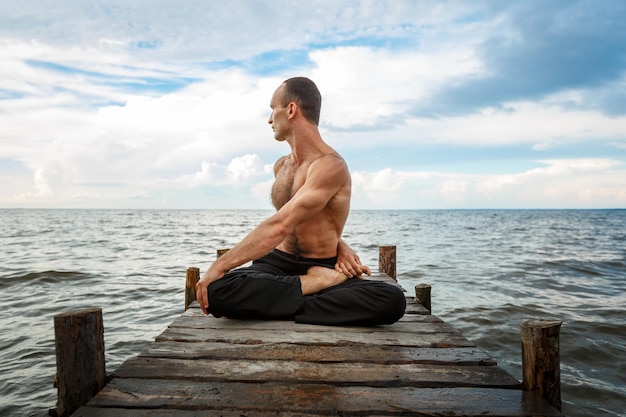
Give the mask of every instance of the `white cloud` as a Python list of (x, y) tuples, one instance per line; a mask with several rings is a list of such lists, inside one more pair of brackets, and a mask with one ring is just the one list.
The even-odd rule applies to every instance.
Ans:
[(464, 204), (467, 200), (468, 186), (468, 182), (465, 180), (461, 180), (452, 179), (448, 180), (443, 180), (440, 185), (439, 191), (443, 200), (450, 203), (455, 204), (459, 203)]
[[(18, 200), (28, 204), (55, 195), (59, 201), (72, 195), (105, 195), (88, 191), (86, 187), (78, 184), (126, 183), (131, 187), (142, 187), (150, 183), (167, 184), (167, 176), (194, 172), (203, 159), (216, 166), (225, 166), (225, 162), (254, 150), (277, 152), (276, 145), (266, 121), (271, 90), (268, 84), (236, 71), (225, 73), (214, 73), (204, 82), (178, 92), (157, 97), (130, 95), (124, 105), (111, 105), (95, 109), (75, 109), (80, 97), (68, 95), (67, 99), (55, 102), (32, 99), (19, 101), (20, 106), (13, 106), (5, 101), (0, 111), (0, 122), (3, 126), (0, 145), (0, 157), (22, 161), (33, 173), (31, 190), (19, 193)], [(233, 174), (240, 180), (252, 177), (239, 169), (236, 158)], [(15, 199), (15, 191), (5, 190), (0, 199)]]
[[(419, 184), (423, 185), (432, 183), (434, 174), (427, 172), (403, 172), (395, 171), (391, 168), (387, 168), (376, 172), (367, 172), (359, 171), (352, 173), (353, 189), (353, 200), (357, 206), (373, 208), (391, 208), (395, 207), (399, 208), (413, 205), (419, 207), (419, 199), (414, 198), (424, 189), (415, 187)], [(401, 202), (401, 206), (397, 205)]]
[[(163, 195), (176, 196), (199, 187), (220, 187), (220, 199), (234, 202), (233, 188), (248, 190), (266, 204), (271, 178), (270, 162), (289, 151), (286, 146), (275, 142), (266, 123), (272, 91), (287, 75), (311, 75), (323, 93), (322, 135), (340, 147), (348, 162), (365, 158), (394, 161), (384, 150), (389, 144), (413, 154), (428, 146), (442, 160), (449, 149), (532, 149), (546, 156), (546, 166), (532, 170), (510, 166), (509, 175), (478, 175), (462, 172), (402, 170), (373, 168), (354, 172), (355, 206), (390, 207), (516, 205), (556, 205), (557, 196), (563, 196), (562, 206), (588, 204), (591, 198), (619, 205), (625, 186), (619, 176), (626, 129), (626, 116), (601, 112), (596, 86), (564, 89), (532, 101), (523, 99), (488, 104), (477, 112), (428, 118), (422, 115), (439, 89), (495, 74), (484, 52), (485, 42), (497, 33), (522, 45), (524, 40), (508, 18), (506, 6), (497, 13), (474, 3), (368, 2), (358, 4), (323, 1), (294, 5), (280, 0), (260, 3), (164, 2), (153, 3), (108, 1), (98, 3), (75, 1), (48, 7), (47, 2), (33, 3), (28, 9), (8, 1), (0, 4), (0, 147), (0, 166), (20, 166), (20, 172), (0, 171), (0, 205), (19, 200), (24, 205), (91, 205), (125, 204), (125, 200), (140, 196), (145, 204)], [(559, 153), (581, 144), (595, 150), (596, 160), (565, 160)], [(609, 90), (623, 91), (624, 74), (600, 88), (600, 97), (620, 98)], [(379, 155), (364, 155), (374, 148)]]
[(225, 186), (240, 186), (253, 187), (257, 179), (262, 180), (273, 174), (272, 164), (265, 164), (259, 156), (255, 154), (247, 154), (240, 157), (233, 158), (228, 164), (224, 165), (208, 161), (202, 161), (201, 165), (201, 169), (192, 175), (183, 175), (175, 181), (181, 184), (186, 184), (190, 187), (197, 187), (205, 184)]
[(353, 172), (353, 199), (363, 206), (370, 208), (404, 208), (408, 209), (431, 208), (559, 208), (567, 207), (592, 208), (620, 207), (626, 205), (626, 170), (623, 162), (610, 159), (569, 159), (540, 161), (546, 166), (512, 174), (477, 175), (458, 172), (399, 172), (388, 168), (377, 172)]
[(391, 51), (383, 48), (377, 49), (366, 47), (342, 47), (315, 51), (310, 55), (316, 66), (311, 75), (324, 93), (324, 124), (344, 129), (354, 126), (360, 127), (365, 126), (375, 127), (388, 119), (396, 119), (396, 122), (402, 122), (406, 113), (414, 103), (424, 100), (438, 87), (458, 77), (475, 74), (481, 70), (481, 64), (474, 56), (472, 50), (461, 49), (426, 53), (406, 51)]
[(202, 161), (201, 170), (195, 173), (192, 178), (187, 177), (183, 177), (180, 182), (189, 184), (195, 186), (202, 184), (221, 183), (227, 175), (227, 167), (224, 167), (217, 164), (206, 161)]
[(228, 164), (228, 172), (232, 180), (237, 184), (242, 184), (250, 181), (258, 176), (272, 173), (271, 172), (271, 165), (264, 164), (260, 158), (256, 155), (247, 154), (243, 156), (235, 158)]
[(261, 202), (260, 207), (271, 207), (271, 189), (274, 181), (273, 182), (273, 178), (269, 180), (257, 182), (252, 185), (251, 195), (257, 202)]
[(433, 119), (413, 119), (407, 122), (406, 129), (412, 131), (414, 136), (437, 142), (485, 146), (492, 145), (530, 144), (537, 150), (544, 150), (558, 144), (586, 141), (599, 141), (603, 143), (609, 140), (621, 138), (626, 130), (626, 117), (610, 117), (596, 111), (568, 110), (561, 107), (538, 102), (507, 103), (507, 111), (485, 109), (480, 113), (464, 116)]

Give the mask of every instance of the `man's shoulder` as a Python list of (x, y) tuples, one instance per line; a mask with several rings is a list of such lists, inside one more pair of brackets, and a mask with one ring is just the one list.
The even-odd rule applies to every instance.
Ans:
[(350, 176), (348, 167), (344, 159), (337, 153), (329, 153), (322, 155), (313, 161), (312, 161), (308, 168), (307, 174), (307, 178), (312, 178), (321, 179), (326, 182), (329, 181), (335, 184), (345, 183)]
[(310, 169), (327, 169), (331, 168), (338, 169), (347, 169), (347, 165), (344, 159), (336, 152), (332, 152), (321, 155), (310, 163)]
[(274, 173), (277, 174), (280, 170), (284, 164), (289, 155), (284, 155), (277, 160), (274, 165)]

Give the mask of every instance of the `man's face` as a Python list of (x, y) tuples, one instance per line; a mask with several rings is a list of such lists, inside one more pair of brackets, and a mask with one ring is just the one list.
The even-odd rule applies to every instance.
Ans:
[(285, 139), (284, 135), (287, 119), (288, 106), (283, 106), (282, 103), (283, 90), (284, 86), (282, 84), (274, 93), (270, 102), (270, 107), (272, 110), (268, 122), (272, 128), (276, 140), (281, 141)]

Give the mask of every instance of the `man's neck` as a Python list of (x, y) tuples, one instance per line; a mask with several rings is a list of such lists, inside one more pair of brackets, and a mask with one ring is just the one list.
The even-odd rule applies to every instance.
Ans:
[(307, 125), (305, 128), (299, 129), (293, 132), (292, 136), (287, 141), (291, 149), (291, 154), (294, 162), (298, 164), (309, 159), (314, 159), (318, 157), (322, 154), (327, 153), (330, 148), (322, 139), (316, 126), (312, 125)]

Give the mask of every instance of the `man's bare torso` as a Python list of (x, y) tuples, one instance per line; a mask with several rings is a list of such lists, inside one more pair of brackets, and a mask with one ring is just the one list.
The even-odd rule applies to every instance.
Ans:
[[(295, 231), (278, 246), (279, 250), (311, 258), (329, 258), (337, 255), (337, 245), (343, 229), (349, 210), (351, 188), (350, 177), (342, 158), (337, 153), (327, 153), (308, 161), (298, 164), (290, 154), (278, 160), (275, 166), (275, 181), (272, 188), (271, 196), (273, 205), (278, 210), (286, 204), (306, 182), (309, 175), (316, 169), (324, 169), (324, 164), (341, 162), (345, 167), (343, 175), (335, 179), (333, 186), (338, 186), (338, 190), (322, 210), (305, 222), (296, 227)], [(332, 158), (335, 160), (323, 160), (326, 158)]]

